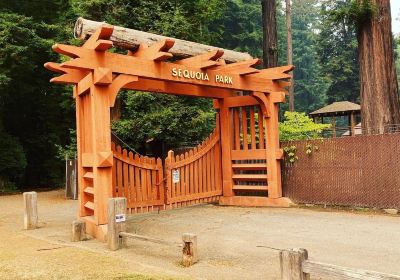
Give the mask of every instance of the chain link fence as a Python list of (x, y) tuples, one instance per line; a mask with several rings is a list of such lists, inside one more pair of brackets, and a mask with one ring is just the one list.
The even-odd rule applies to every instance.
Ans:
[(281, 143), (282, 147), (291, 147), (295, 149), (294, 155), (297, 159), (291, 164), (286, 155), (282, 164), (283, 190), (285, 196), (290, 198), (297, 203), (305, 203), (382, 208), (400, 208), (400, 133), (372, 135), (314, 140), (287, 142)]

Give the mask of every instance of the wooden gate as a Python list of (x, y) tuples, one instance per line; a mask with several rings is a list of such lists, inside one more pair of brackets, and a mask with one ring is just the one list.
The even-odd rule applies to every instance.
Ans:
[(160, 158), (152, 158), (138, 155), (121, 148), (113, 143), (112, 148), (114, 160), (112, 177), (113, 195), (115, 197), (127, 197), (127, 208), (130, 213), (145, 212), (152, 211), (164, 207), (165, 200), (163, 170), (163, 166)]
[(190, 151), (180, 155), (175, 156), (173, 151), (170, 151), (166, 160), (166, 165), (167, 191), (166, 202), (169, 207), (177, 207), (205, 202), (216, 201), (222, 193), (221, 160), (221, 156), (219, 130), (218, 126), (209, 137), (199, 145)]

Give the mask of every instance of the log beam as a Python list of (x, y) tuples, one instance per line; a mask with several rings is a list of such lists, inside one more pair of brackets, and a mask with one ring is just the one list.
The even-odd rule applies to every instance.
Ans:
[[(115, 26), (112, 34), (109, 40), (113, 42), (114, 46), (124, 48), (130, 50), (135, 50), (142, 44), (146, 44), (150, 46), (161, 41), (168, 39), (168, 37), (131, 29)], [(219, 50), (220, 48), (215, 47), (198, 43), (191, 42), (183, 40), (174, 39), (175, 43), (173, 47), (168, 51), (176, 57), (181, 58), (196, 56), (212, 51)], [(81, 17), (77, 19), (75, 24), (74, 33), (75, 38), (85, 40), (89, 38), (93, 34), (102, 26), (106, 23), (89, 20)], [(243, 53), (225, 49), (221, 49), (225, 54), (221, 57), (230, 63), (248, 60), (252, 58), (248, 53)]]

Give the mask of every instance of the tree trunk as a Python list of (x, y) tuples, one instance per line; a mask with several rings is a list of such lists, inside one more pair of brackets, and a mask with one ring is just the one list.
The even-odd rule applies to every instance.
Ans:
[[(400, 124), (400, 108), (398, 90), (398, 85), (394, 60), (392, 31), (391, 26), (391, 21), (390, 0), (370, 0), (376, 7), (376, 13), (359, 27), (358, 34), (359, 51), (360, 73), (360, 87), (362, 122), (363, 127), (368, 134), (375, 133), (384, 133), (390, 125), (396, 124)], [(369, 0), (359, 0), (363, 2)]]
[[(175, 43), (173, 47), (168, 51), (171, 53), (177, 58), (184, 58), (203, 54), (210, 51), (221, 49), (224, 51), (223, 59), (230, 63), (252, 59), (252, 56), (247, 53), (238, 52), (215, 47), (193, 42), (172, 38), (170, 39), (174, 39)], [(109, 40), (113, 42), (114, 46), (127, 49), (137, 49), (140, 44), (152, 45), (160, 41), (161, 41), (171, 37), (168, 37), (118, 26), (114, 26), (113, 32)], [(99, 22), (86, 19), (81, 17), (76, 20), (74, 31), (74, 37), (79, 39), (86, 40), (100, 27), (106, 23), (104, 22)]]
[(262, 0), (262, 7), (263, 29), (263, 60), (265, 68), (269, 68), (278, 66), (278, 42), (277, 33), (276, 10), (276, 0)]
[[(289, 65), (293, 65), (293, 51), (292, 34), (292, 30), (291, 9), (291, 0), (286, 0), (286, 18), (287, 38), (287, 64)], [(289, 88), (289, 111), (293, 112), (295, 110), (294, 103), (294, 79), (292, 78), (292, 81)], [(293, 78), (294, 72), (292, 72), (292, 76)]]

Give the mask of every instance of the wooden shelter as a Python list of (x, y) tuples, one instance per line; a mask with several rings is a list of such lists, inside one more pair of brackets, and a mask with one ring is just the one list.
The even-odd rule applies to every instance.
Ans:
[[(279, 146), (278, 119), (278, 104), (285, 101), (286, 88), (290, 85), (290, 72), (294, 66), (287, 66), (260, 70), (252, 66), (259, 65), (261, 60), (250, 58), (248, 54), (228, 53), (227, 59), (235, 62), (228, 64), (224, 57), (224, 51), (216, 48), (197, 55), (178, 59), (169, 51), (175, 47), (175, 53), (182, 52), (182, 46), (191, 46), (191, 52), (209, 47), (204, 45), (157, 36), (149, 33), (144, 34), (146, 38), (160, 38), (150, 43), (141, 43), (134, 49), (129, 41), (133, 38), (129, 34), (140, 32), (126, 29), (122, 39), (118, 35), (122, 28), (96, 22), (98, 27), (93, 34), (81, 35), (87, 40), (81, 47), (61, 44), (53, 45), (54, 51), (67, 56), (71, 59), (62, 63), (48, 62), (44, 67), (61, 74), (50, 81), (73, 85), (73, 95), (76, 101), (79, 191), (79, 216), (85, 220), (88, 233), (104, 240), (106, 236), (108, 198), (119, 196), (128, 197), (128, 207), (131, 212), (149, 211), (155, 208), (176, 207), (217, 199), (224, 205), (263, 206), (288, 206), (290, 201), (282, 196), (280, 165), (283, 153)], [(212, 98), (217, 111), (217, 127), (213, 134), (197, 147), (181, 156), (175, 156), (171, 150), (163, 166), (162, 160), (134, 155), (111, 142), (110, 111), (120, 89), (126, 89)], [(125, 55), (107, 51), (121, 40), (131, 47)], [(80, 31), (91, 30), (80, 25)]]
[(356, 121), (356, 116), (359, 116), (361, 113), (361, 109), (360, 105), (347, 101), (343, 101), (339, 102), (335, 102), (315, 111), (310, 114), (315, 123), (319, 119), (321, 123), (324, 123), (324, 118), (330, 117), (332, 126), (332, 133), (333, 137), (336, 137), (337, 129), (337, 122), (336, 118), (342, 116), (348, 116), (348, 127), (346, 131), (349, 129), (350, 135), (353, 136), (355, 135)]

